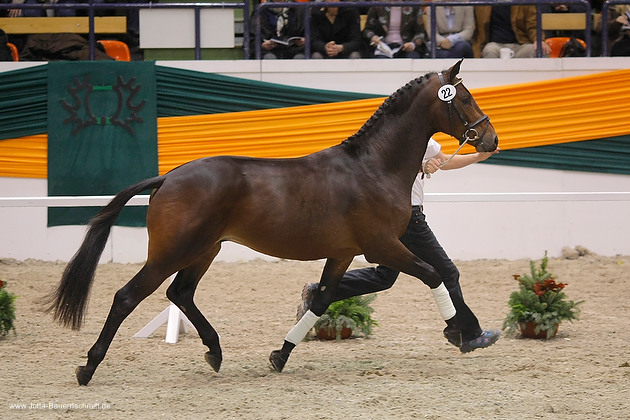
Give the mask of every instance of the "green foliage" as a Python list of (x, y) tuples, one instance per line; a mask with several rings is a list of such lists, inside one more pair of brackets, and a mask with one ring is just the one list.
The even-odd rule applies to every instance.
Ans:
[(353, 330), (353, 333), (361, 333), (368, 338), (372, 331), (372, 326), (378, 326), (377, 321), (372, 318), (373, 309), (370, 305), (376, 298), (376, 293), (371, 295), (351, 297), (343, 300), (332, 303), (324, 314), (320, 318), (315, 325), (315, 328), (335, 328), (337, 338), (339, 341), (341, 331), (344, 326)]
[(5, 288), (6, 284), (2, 281), (0, 281), (0, 337), (5, 337), (12, 329), (15, 334), (15, 329), (13, 323), (15, 319), (15, 311), (14, 302), (16, 298), (14, 294), (7, 292)]
[(577, 320), (580, 312), (579, 306), (583, 301), (577, 302), (569, 300), (563, 290), (566, 284), (556, 283), (552, 273), (547, 271), (548, 259), (547, 252), (538, 267), (534, 261), (530, 261), (530, 273), (521, 276), (513, 275), (519, 283), (519, 290), (511, 293), (508, 303), (510, 310), (503, 323), (503, 328), (507, 335), (513, 335), (519, 330), (519, 324), (533, 322), (537, 324), (535, 332), (545, 331), (548, 338), (552, 336), (557, 324), (564, 320)]

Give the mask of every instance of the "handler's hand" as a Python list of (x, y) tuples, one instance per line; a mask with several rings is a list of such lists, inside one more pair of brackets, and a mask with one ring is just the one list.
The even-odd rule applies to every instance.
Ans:
[(477, 152), (478, 158), (479, 158), (478, 162), (484, 161), (485, 160), (492, 156), (492, 155), (497, 154), (501, 151), (500, 150), (498, 147), (493, 151), (491, 152)]
[(424, 166), (423, 170), (425, 174), (432, 174), (439, 170), (440, 166), (443, 162), (442, 160), (436, 157), (432, 157), (434, 158), (429, 159), (425, 165)]

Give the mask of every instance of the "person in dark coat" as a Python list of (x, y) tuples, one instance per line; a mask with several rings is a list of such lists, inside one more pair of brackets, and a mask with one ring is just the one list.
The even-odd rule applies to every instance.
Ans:
[[(305, 58), (304, 51), (305, 40), (304, 35), (303, 8), (263, 8), (260, 14), (261, 52), (261, 59), (301, 59)], [(252, 24), (250, 37), (251, 47), (250, 49), (252, 58), (256, 58), (256, 42), (255, 35), (256, 25)], [(255, 15), (255, 11), (252, 15), (252, 23)]]
[[(361, 44), (360, 16), (358, 10), (352, 7), (324, 7), (318, 10), (313, 10), (311, 18), (311, 58), (317, 59), (328, 58), (361, 58), (360, 50)], [(327, 0), (331, 4), (340, 0)]]

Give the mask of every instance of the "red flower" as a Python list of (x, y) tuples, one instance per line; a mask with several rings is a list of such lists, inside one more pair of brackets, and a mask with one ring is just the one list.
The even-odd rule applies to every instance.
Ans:
[(556, 292), (564, 288), (567, 285), (563, 283), (556, 283), (554, 279), (550, 278), (542, 282), (538, 282), (533, 285), (534, 292), (539, 296), (544, 295), (547, 291)]
[(5, 284), (4, 281), (0, 280), (0, 289), (1, 289), (3, 288)]

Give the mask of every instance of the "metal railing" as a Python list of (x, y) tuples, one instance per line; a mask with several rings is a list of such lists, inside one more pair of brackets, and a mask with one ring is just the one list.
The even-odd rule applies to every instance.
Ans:
[[(90, 59), (94, 59), (96, 40), (94, 26), (94, 19), (98, 11), (102, 10), (165, 9), (194, 9), (195, 53), (195, 60), (201, 60), (201, 32), (200, 13), (202, 9), (241, 9), (243, 13), (243, 46), (245, 59), (250, 59), (250, 37), (251, 17), (249, 1), (234, 3), (120, 3), (95, 3), (91, 0), (87, 3), (19, 4), (0, 3), (0, 9), (65, 9), (86, 10), (89, 20), (89, 30), (88, 35)], [(480, 0), (447, 0), (438, 2), (430, 1), (405, 1), (405, 6), (428, 7), (431, 18), (430, 39), (435, 40), (437, 29), (435, 15), (436, 7), (447, 6), (474, 6), (495, 5), (499, 3), (514, 5), (535, 5), (537, 9), (537, 56), (542, 58), (542, 6), (550, 4), (583, 4), (585, 8), (585, 39), (587, 56), (591, 55), (591, 39), (592, 29), (591, 7), (588, 0), (518, 0), (502, 1)], [(262, 3), (256, 6), (253, 14), (254, 18), (255, 58), (261, 59), (261, 34), (258, 22), (261, 11), (270, 7), (279, 7), (302, 8), (304, 13), (305, 55), (308, 60), (311, 54), (310, 39), (310, 12), (312, 8), (327, 6), (331, 3), (321, 2), (272, 2)], [(375, 6), (396, 6), (402, 3), (389, 1), (343, 1), (334, 3), (334, 7), (344, 7), (367, 8)], [(602, 23), (606, 22), (608, 5), (630, 4), (630, 0), (605, 0), (602, 11)], [(605, 23), (602, 27), (602, 55), (607, 55), (607, 26)], [(430, 56), (435, 59), (437, 46), (435, 42), (431, 42)]]

